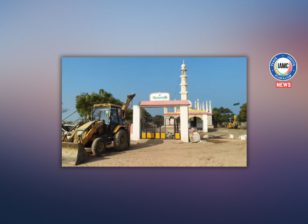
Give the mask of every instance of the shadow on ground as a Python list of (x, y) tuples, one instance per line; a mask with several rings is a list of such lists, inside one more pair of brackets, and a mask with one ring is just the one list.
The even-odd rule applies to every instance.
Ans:
[(100, 156), (98, 157), (90, 156), (87, 161), (88, 162), (92, 162), (101, 160), (108, 159), (109, 156), (125, 153), (128, 151), (130, 151), (142, 149), (153, 146), (161, 144), (165, 141), (161, 139), (150, 139), (139, 143), (133, 144), (132, 143), (129, 149), (119, 151), (112, 147), (113, 148), (107, 148), (105, 152)]

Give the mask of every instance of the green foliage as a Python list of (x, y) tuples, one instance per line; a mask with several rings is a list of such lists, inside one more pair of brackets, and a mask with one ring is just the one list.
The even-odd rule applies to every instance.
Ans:
[(126, 116), (125, 114), (125, 119), (128, 123), (132, 123), (133, 115), (133, 110), (131, 109), (127, 109)]
[(240, 122), (246, 122), (247, 120), (247, 103), (245, 103), (240, 107), (240, 111), (238, 117)]
[(229, 108), (219, 107), (221, 108), (213, 108), (213, 123), (215, 127), (220, 126), (224, 126), (232, 119), (234, 114), (233, 113)]
[(113, 97), (112, 93), (107, 92), (100, 88), (99, 93), (90, 93), (92, 94), (87, 93), (83, 93), (77, 96), (76, 97), (76, 107), (77, 111), (82, 118), (89, 119), (91, 114), (92, 110), (94, 104), (105, 103), (110, 103), (120, 105), (124, 103), (119, 100)]
[(148, 123), (153, 121), (153, 119), (151, 115), (148, 111), (145, 110), (147, 109), (141, 108), (141, 117), (142, 123)]
[(164, 117), (161, 115), (157, 115), (153, 117), (153, 122), (157, 127), (161, 127), (164, 123)]

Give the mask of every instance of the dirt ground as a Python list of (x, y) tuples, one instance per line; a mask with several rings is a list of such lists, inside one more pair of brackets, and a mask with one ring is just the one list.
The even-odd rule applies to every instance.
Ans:
[[(246, 130), (240, 130), (220, 129), (207, 133), (201, 133), (202, 141), (198, 143), (185, 143), (175, 140), (162, 140), (158, 139), (148, 140), (141, 140), (137, 142), (132, 142), (129, 150), (122, 151), (118, 152), (111, 148), (106, 151), (101, 157), (90, 157), (87, 163), (85, 163), (77, 166), (80, 167), (247, 167), (247, 142), (237, 138), (241, 135), (246, 134)], [(67, 160), (63, 155), (62, 160), (62, 166), (75, 166), (71, 161)], [(230, 134), (233, 134), (233, 139), (230, 139)], [(64, 147), (62, 150), (66, 150)]]

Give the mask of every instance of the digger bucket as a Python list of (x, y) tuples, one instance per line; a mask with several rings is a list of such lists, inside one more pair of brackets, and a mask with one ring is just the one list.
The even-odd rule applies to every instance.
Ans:
[(69, 142), (62, 142), (62, 166), (72, 166), (81, 164), (85, 162), (89, 156), (84, 147), (82, 144), (78, 144)]

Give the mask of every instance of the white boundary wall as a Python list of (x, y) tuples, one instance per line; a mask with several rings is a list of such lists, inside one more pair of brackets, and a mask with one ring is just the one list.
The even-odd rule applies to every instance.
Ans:
[(208, 132), (208, 115), (202, 115), (203, 127), (203, 132)]
[(131, 137), (132, 140), (140, 140), (140, 106), (138, 105), (134, 105), (133, 108), (133, 125)]
[(189, 142), (188, 127), (188, 106), (180, 106), (180, 128), (181, 140), (184, 142)]

